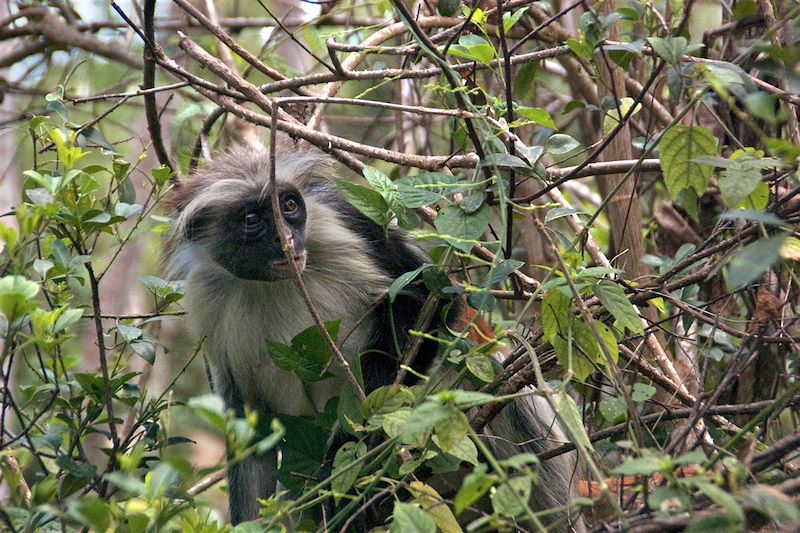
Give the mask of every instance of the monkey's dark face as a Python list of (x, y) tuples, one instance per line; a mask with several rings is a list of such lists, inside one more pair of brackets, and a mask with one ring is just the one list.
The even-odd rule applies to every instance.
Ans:
[[(213, 223), (204, 229), (202, 238), (215, 262), (237, 277), (250, 280), (273, 281), (290, 278), (292, 274), (291, 265), (284, 254), (278, 229), (273, 212), (271, 194), (234, 203), (215, 216)], [(299, 190), (290, 184), (279, 184), (277, 190), (280, 215), (283, 220), (284, 232), (293, 260), (300, 272), (304, 270), (306, 258), (304, 241), (306, 217), (306, 206)]]

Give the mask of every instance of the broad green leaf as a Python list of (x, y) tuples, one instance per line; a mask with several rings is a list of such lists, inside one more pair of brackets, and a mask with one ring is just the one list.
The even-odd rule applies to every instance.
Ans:
[(749, 244), (742, 248), (731, 261), (728, 271), (728, 282), (730, 290), (737, 290), (743, 288), (759, 277), (779, 259), (781, 248), (786, 238), (785, 234), (781, 233)]
[[(604, 117), (603, 124), (603, 135), (606, 136), (610, 134), (623, 118), (627, 116), (633, 106), (634, 99), (629, 97), (625, 97), (619, 100), (619, 107), (615, 107), (607, 111)], [(641, 109), (641, 104), (637, 104), (633, 109), (629, 118), (637, 114)]]
[(660, 163), (669, 194), (674, 198), (683, 190), (692, 188), (697, 196), (703, 193), (713, 174), (713, 167), (693, 162), (696, 157), (704, 155), (716, 155), (717, 150), (716, 141), (709, 131), (701, 127), (692, 127), (680, 125), (675, 125), (665, 131), (661, 138), (660, 149)]
[(663, 457), (651, 455), (647, 455), (639, 458), (628, 458), (620, 465), (615, 468), (612, 473), (615, 475), (649, 475), (670, 468), (671, 462)]
[(564, 134), (552, 134), (547, 141), (547, 152), (554, 156), (562, 156), (571, 152), (579, 147), (580, 143), (571, 136)]
[(732, 495), (713, 483), (695, 478), (691, 480), (693, 485), (701, 492), (724, 510), (731, 525), (735, 527), (742, 527), (746, 522), (744, 511), (741, 505)]
[(70, 502), (68, 507), (70, 515), (84, 525), (95, 531), (105, 532), (109, 528), (111, 521), (111, 511), (108, 503), (94, 496), (85, 496), (77, 500)]
[(769, 205), (770, 193), (771, 195), (769, 184), (760, 181), (752, 192), (738, 203), (732, 206), (732, 209), (739, 210), (753, 210), (762, 211)]
[(428, 172), (397, 180), (395, 183), (406, 207), (411, 208), (417, 208), (437, 202), (445, 195), (458, 190), (458, 184), (462, 183), (458, 177), (442, 173), (432, 172)]
[[(512, 12), (505, 12), (503, 15), (503, 30), (507, 33), (521, 18), (525, 13), (528, 8), (527, 6), (515, 10), (512, 14)], [(499, 36), (499, 28), (497, 31), (498, 38)]]
[(684, 37), (680, 36), (678, 37), (650, 37), (647, 39), (656, 54), (669, 64), (676, 65), (681, 62), (681, 57), (687, 52), (688, 40)]
[(576, 445), (587, 449), (591, 449), (591, 442), (584, 426), (582, 416), (575, 401), (562, 387), (554, 394), (550, 395), (553, 406), (561, 421), (567, 430), (571, 439)]
[(656, 487), (648, 498), (648, 506), (660, 516), (667, 516), (688, 509), (690, 501), (688, 493), (684, 490), (673, 487)]
[(414, 270), (403, 274), (394, 280), (388, 291), (389, 302), (394, 302), (400, 291), (415, 279), (423, 270), (432, 265), (426, 263)]
[(455, 446), (465, 437), (467, 436), (468, 424), (466, 417), (461, 411), (451, 410), (450, 415), (436, 424), (434, 428), (433, 440), (442, 451), (448, 452)]
[(382, 415), (391, 413), (396, 411), (402, 407), (411, 405), (415, 402), (415, 397), (413, 392), (405, 386), (401, 385), (389, 385), (377, 388), (368, 395), (361, 408), (362, 414), (365, 419), (375, 415)]
[(355, 207), (358, 211), (380, 226), (386, 227), (390, 220), (390, 208), (386, 201), (380, 193), (372, 189), (348, 182), (340, 179), (337, 183), (346, 201)]
[(472, 34), (462, 35), (459, 39), (459, 44), (451, 46), (448, 50), (448, 54), (478, 62), (488, 66), (495, 57), (495, 51), (492, 45), (481, 36)]
[(401, 431), (401, 437), (404, 439), (414, 438), (425, 433), (430, 430), (438, 423), (446, 419), (451, 414), (452, 409), (437, 402), (427, 401), (413, 409), (411, 415)]
[(440, 494), (432, 487), (425, 484), (419, 481), (411, 481), (408, 486), (408, 489), (418, 503), (425, 509), (427, 513), (433, 520), (441, 533), (460, 533), (463, 531), (449, 507), (441, 503), (445, 501)]
[(454, 507), (456, 515), (460, 515), (466, 509), (487, 493), (497, 480), (495, 476), (486, 474), (486, 466), (481, 463), (476, 466), (473, 471), (465, 476), (454, 500)]
[(356, 442), (350, 442), (343, 444), (337, 451), (333, 460), (333, 465), (331, 485), (332, 490), (336, 493), (335, 499), (338, 501), (340, 497), (348, 492), (355, 482), (358, 477), (362, 463), (351, 464), (365, 455), (367, 450), (366, 444), (360, 441)]
[(552, 344), (562, 333), (566, 332), (572, 316), (571, 309), (571, 300), (558, 289), (550, 289), (545, 295), (542, 303), (541, 312), (541, 316), (544, 338)]
[(514, 108), (514, 112), (524, 117), (530, 121), (550, 129), (556, 129), (556, 126), (550, 115), (545, 109), (525, 107)]
[(654, 396), (657, 390), (652, 386), (644, 383), (637, 382), (633, 384), (631, 396), (633, 401), (637, 403), (641, 403), (648, 400)]
[(437, 10), (439, 14), (446, 17), (450, 17), (454, 15), (457, 11), (460, 4), (461, 4), (461, 0), (439, 0), (436, 5)]
[(485, 204), (473, 214), (467, 214), (459, 206), (448, 206), (439, 213), (435, 222), (435, 226), (439, 233), (441, 238), (456, 248), (469, 253), (488, 226), (491, 216), (491, 208)]
[(402, 408), (383, 416), (381, 422), (382, 428), (387, 435), (391, 438), (399, 436), (403, 428), (410, 419), (412, 412), (411, 408)]
[(470, 373), (482, 381), (488, 383), (492, 381), (495, 375), (494, 366), (490, 357), (484, 354), (479, 353), (467, 356), (465, 361), (467, 369)]
[(620, 285), (609, 281), (599, 281), (593, 288), (595, 294), (608, 312), (613, 316), (621, 328), (625, 328), (635, 334), (643, 334), (643, 329), (641, 320), (634, 307), (628, 299), (624, 291)]
[(771, 487), (763, 485), (748, 486), (738, 495), (743, 504), (759, 511), (774, 522), (780, 524), (800, 524), (800, 508), (793, 499), (779, 491)]
[(524, 506), (529, 500), (532, 488), (531, 479), (526, 476), (517, 476), (500, 485), (490, 497), (494, 511), (505, 517), (513, 518), (522, 514), (525, 510)]
[(781, 227), (785, 225), (785, 221), (773, 213), (756, 210), (741, 210), (739, 211), (733, 211), (720, 214), (718, 218), (721, 220), (737, 220), (739, 219), (777, 227)]
[(588, 62), (592, 60), (592, 55), (593, 47), (584, 39), (567, 38), (566, 44), (575, 55), (581, 59)]
[(369, 166), (365, 166), (362, 171), (364, 177), (371, 187), (375, 190), (383, 194), (383, 193), (391, 191), (394, 189), (394, 185), (390, 179), (378, 169)]
[(21, 317), (33, 304), (32, 299), (38, 295), (39, 291), (39, 286), (35, 283), (23, 277), (14, 275), (16, 276), (7, 276), (0, 278), (0, 310), (10, 323)]
[(226, 409), (223, 401), (220, 396), (213, 394), (200, 395), (189, 399), (187, 404), (192, 410), (197, 415), (216, 430), (225, 435), (227, 422)]
[(430, 516), (416, 504), (406, 503), (397, 500), (394, 505), (394, 509), (393, 516), (390, 528), (390, 533), (436, 533), (436, 524)]
[(524, 262), (512, 259), (507, 259), (503, 260), (501, 259), (494, 264), (491, 269), (488, 277), (483, 286), (487, 288), (495, 284), (502, 282), (513, 272), (519, 269), (525, 264)]
[(620, 397), (605, 397), (600, 401), (599, 408), (601, 414), (606, 421), (610, 424), (616, 424), (625, 420), (627, 416), (627, 407), (624, 398)]

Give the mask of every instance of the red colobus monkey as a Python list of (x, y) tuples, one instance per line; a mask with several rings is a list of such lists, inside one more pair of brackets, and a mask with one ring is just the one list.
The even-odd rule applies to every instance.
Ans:
[[(295, 374), (278, 368), (267, 352), (267, 340), (288, 344), (295, 335), (314, 324), (305, 304), (292, 283), (290, 266), (283, 252), (272, 209), (272, 196), (277, 194), (287, 240), (311, 298), (324, 321), (341, 320), (341, 331), (355, 329), (340, 348), (351, 364), (359, 357), (366, 393), (394, 381), (399, 367), (397, 349), (402, 352), (428, 293), (424, 285), (412, 285), (390, 305), (385, 297), (390, 284), (400, 275), (419, 268), (428, 258), (398, 227), (381, 228), (342, 199), (334, 182), (331, 160), (319, 152), (282, 145), (276, 156), (276, 188), (270, 186), (268, 153), (237, 147), (178, 184), (167, 201), (175, 223), (165, 252), (172, 276), (187, 280), (185, 302), (192, 333), (207, 337), (204, 346), (210, 362), (214, 391), (221, 395), (226, 405), (241, 415), (246, 404), (263, 415), (312, 415), (323, 410), (326, 403), (349, 385), (333, 368), (334, 378), (305, 384)], [(487, 445), (501, 459), (520, 453), (539, 453), (568, 440), (545, 399), (530, 395), (510, 403), (486, 428)], [(268, 453), (231, 466), (229, 474), (230, 513), (233, 524), (254, 519), (260, 514), (258, 500), (276, 492), (276, 453)], [(575, 455), (563, 455), (541, 463), (540, 483), (530, 500), (534, 510), (568, 507), (574, 495)], [(426, 373), (437, 359), (436, 346), (431, 343), (422, 347), (412, 366), (418, 373)], [(584, 530), (580, 517), (556, 512), (558, 530)]]

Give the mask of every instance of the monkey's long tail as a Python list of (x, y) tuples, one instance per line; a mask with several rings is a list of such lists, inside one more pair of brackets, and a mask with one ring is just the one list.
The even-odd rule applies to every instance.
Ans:
[[(486, 428), (487, 442), (496, 457), (503, 459), (522, 453), (538, 454), (569, 441), (569, 438), (552, 408), (545, 398), (533, 395), (518, 398), (502, 410)], [(559, 513), (549, 514), (542, 520), (553, 531), (571, 531), (581, 533), (586, 531), (583, 519), (578, 510), (569, 504), (579, 496), (578, 490), (579, 470), (576, 453), (568, 453), (554, 457), (542, 462), (539, 472), (539, 486), (532, 491), (530, 505), (534, 511), (561, 509)]]

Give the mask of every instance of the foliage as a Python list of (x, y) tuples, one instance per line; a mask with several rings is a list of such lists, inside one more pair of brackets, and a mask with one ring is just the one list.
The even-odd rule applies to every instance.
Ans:
[[(540, 2), (470, 3), (439, 0), (437, 12), (410, 18), (400, 2), (338, 3), (323, 18), (294, 30), (295, 44), (317, 73), (302, 77), (279, 47), (287, 29), (240, 27), (235, 40), (270, 67), (256, 63), (241, 49), (233, 58), (206, 27), (180, 38), (157, 10), (157, 27), (158, 85), (182, 81), (146, 120), (136, 105), (144, 44), (124, 52), (120, 34), (97, 34), (79, 3), (37, 1), (12, 8), (22, 15), (4, 21), (28, 51), (4, 85), (37, 96), (12, 102), (26, 113), (17, 141), (25, 152), (15, 160), (20, 193), (0, 230), (0, 318), (2, 385), (0, 413), (0, 523), (9, 530), (184, 531), (316, 530), (320, 502), (336, 502), (324, 528), (362, 528), (371, 519), (390, 531), (543, 530), (551, 515), (529, 508), (549, 455), (577, 450), (582, 486), (596, 487), (571, 505), (597, 524), (632, 528), (656, 517), (676, 528), (704, 531), (759, 529), (767, 523), (791, 529), (800, 523), (798, 474), (788, 466), (800, 448), (798, 436), (798, 199), (797, 38), (800, 7), (759, 14), (752, 0), (738, 1), (722, 27), (712, 7), (682, 3), (610, 2), (551, 15)], [(183, 282), (164, 278), (152, 257), (169, 225), (159, 201), (209, 144), (221, 149), (238, 134), (207, 120), (217, 108), (268, 128), (275, 104), (281, 103), (280, 128), (329, 152), (360, 175), (337, 182), (341, 195), (383, 229), (396, 223), (427, 248), (431, 261), (395, 280), (387, 296), (392, 302), (412, 284), (424, 284), (438, 300), (461, 298), (495, 329), (479, 343), (464, 330), (411, 331), (412, 338), (435, 342), (441, 357), (431, 375), (371, 391), (363, 402), (347, 388), (315, 416), (237, 417), (203, 383), (202, 346), (181, 339)], [(494, 458), (479, 432), (509, 398), (539, 394), (554, 407), (571, 440), (541, 454)], [(259, 523), (226, 526), (223, 487), (225, 466), (280, 448), (282, 492), (264, 501)], [(320, 330), (312, 327), (285, 344), (269, 342), (272, 360), (309, 383), (329, 379), (336, 361)], [(141, 128), (163, 129), (174, 151), (154, 162), (160, 141), (122, 142), (142, 133), (125, 129), (136, 120)], [(365, 43), (388, 18), (401, 21), (394, 36), (346, 57), (340, 45)], [(281, 101), (281, 77), (294, 81), (293, 89), (347, 100)], [(58, 43), (55, 30), (41, 49), (35, 24), (76, 31), (86, 38)], [(201, 464), (199, 436), (211, 434), (228, 453)], [(351, 439), (335, 451), (328, 474), (320, 471), (334, 426)], [(145, 295), (146, 310), (108, 312), (136, 292)], [(645, 512), (638, 512), (635, 498), (618, 499), (608, 487), (637, 487)], [(142, 265), (142, 275), (120, 280), (112, 272), (127, 261)], [(241, 20), (264, 18), (266, 5), (252, 5)], [(304, 105), (316, 104), (326, 128), (320, 128)], [(335, 320), (324, 325), (335, 342), (343, 334)], [(231, 34), (236, 23), (228, 17), (218, 25)], [(122, 23), (119, 12), (107, 12), (108, 20)], [(64, 69), (36, 67), (44, 59)], [(227, 75), (209, 51), (226, 61)], [(50, 45), (71, 51), (65, 60)], [(504, 367), (492, 355), (507, 354)]]

